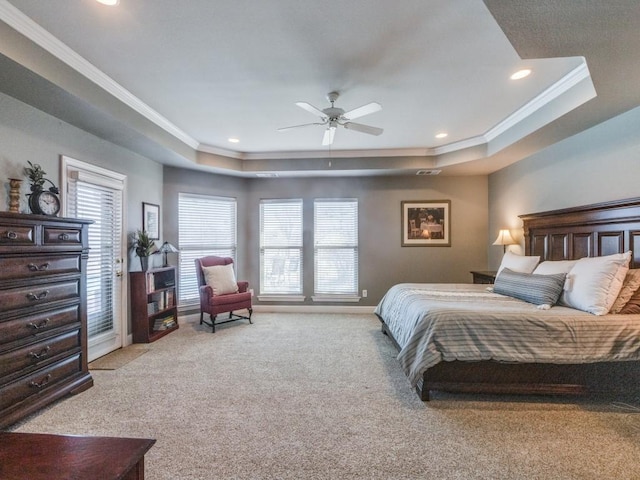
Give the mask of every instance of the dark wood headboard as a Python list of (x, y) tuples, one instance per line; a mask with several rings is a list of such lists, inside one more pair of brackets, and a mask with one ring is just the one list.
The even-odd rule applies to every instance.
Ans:
[(621, 253), (632, 250), (631, 268), (640, 268), (640, 198), (622, 200), (519, 216), (523, 221), (526, 255), (539, 255), (542, 260), (568, 260)]

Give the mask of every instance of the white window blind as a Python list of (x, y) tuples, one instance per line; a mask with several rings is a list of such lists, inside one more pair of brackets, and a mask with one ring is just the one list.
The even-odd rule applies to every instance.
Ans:
[(356, 199), (316, 199), (314, 203), (314, 262), (315, 268), (314, 295), (358, 295), (358, 203)]
[(87, 298), (88, 338), (114, 330), (114, 306), (121, 304), (119, 284), (114, 283), (116, 271), (123, 256), (122, 247), (122, 217), (122, 191), (117, 189), (85, 182), (75, 179), (69, 179), (68, 190), (68, 215), (72, 217), (94, 220), (88, 229), (89, 254), (87, 264)]
[(260, 289), (260, 294), (302, 294), (303, 211), (303, 204), (301, 199), (289, 199), (287, 200), (263, 200), (260, 204), (260, 272), (261, 276)]
[(235, 265), (237, 246), (237, 203), (235, 198), (211, 196), (183, 193), (179, 193), (179, 246), (179, 306), (184, 307), (199, 303), (199, 297), (194, 259), (205, 256), (213, 255), (233, 258)]

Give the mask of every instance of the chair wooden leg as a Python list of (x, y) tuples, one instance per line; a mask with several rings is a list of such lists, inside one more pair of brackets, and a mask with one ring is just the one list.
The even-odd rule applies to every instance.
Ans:
[(203, 311), (201, 311), (200, 314), (200, 322), (199, 322), (201, 326), (203, 323)]
[(215, 333), (215, 322), (216, 316), (214, 315), (210, 315), (212, 331), (212, 333)]
[(250, 324), (252, 324), (251, 315), (252, 317), (252, 312), (253, 312), (252, 308), (250, 308), (248, 309), (249, 315), (248, 319)]

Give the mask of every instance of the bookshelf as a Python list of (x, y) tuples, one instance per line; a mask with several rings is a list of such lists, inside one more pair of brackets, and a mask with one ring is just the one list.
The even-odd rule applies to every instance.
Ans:
[(129, 272), (130, 280), (133, 339), (134, 343), (150, 343), (179, 328), (177, 312), (176, 291), (176, 267), (164, 267), (149, 270), (145, 272)]

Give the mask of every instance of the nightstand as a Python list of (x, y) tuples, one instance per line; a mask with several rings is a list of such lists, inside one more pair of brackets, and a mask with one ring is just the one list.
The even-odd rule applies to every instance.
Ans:
[(472, 271), (470, 272), (473, 276), (473, 284), (493, 284), (495, 280), (497, 271)]

